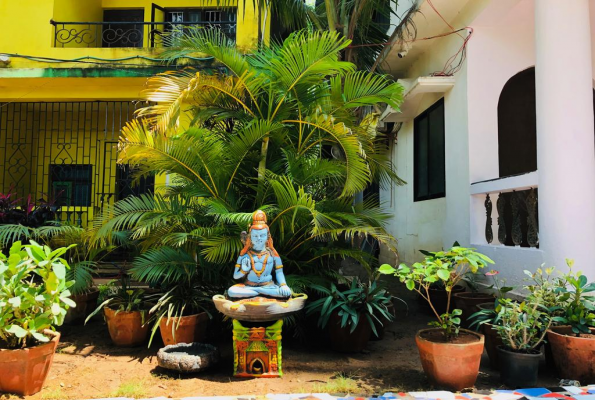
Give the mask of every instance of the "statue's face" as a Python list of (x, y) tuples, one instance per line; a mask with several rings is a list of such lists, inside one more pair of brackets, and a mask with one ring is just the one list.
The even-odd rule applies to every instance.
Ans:
[(265, 248), (268, 237), (268, 230), (265, 228), (261, 229), (253, 229), (250, 234), (252, 245), (253, 250), (260, 252)]

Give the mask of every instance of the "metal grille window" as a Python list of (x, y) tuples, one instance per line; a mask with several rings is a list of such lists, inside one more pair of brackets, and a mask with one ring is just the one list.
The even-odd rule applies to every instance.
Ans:
[(445, 136), (444, 103), (443, 99), (441, 99), (417, 117), (414, 121), (414, 201), (419, 201), (438, 198), (445, 196)]
[(87, 207), (91, 205), (92, 169), (92, 165), (74, 165), (50, 164), (50, 170), (51, 186), (54, 198), (59, 206), (82, 206)]
[(119, 133), (126, 122), (132, 119), (138, 103), (127, 101), (89, 102), (20, 102), (10, 103), (0, 109), (0, 192), (16, 191), (18, 198), (47, 199), (55, 193), (63, 192), (64, 196), (59, 203), (61, 207), (57, 215), (58, 219), (79, 225), (85, 225), (107, 205), (129, 194), (139, 194), (153, 191), (153, 180), (149, 179), (137, 187), (133, 186), (129, 174), (122, 174), (117, 163)]

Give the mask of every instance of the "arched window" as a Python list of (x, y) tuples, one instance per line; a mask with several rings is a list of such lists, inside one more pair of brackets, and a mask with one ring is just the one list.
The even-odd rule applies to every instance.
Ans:
[(501, 93), (498, 104), (498, 128), (499, 176), (502, 177), (530, 172), (537, 170), (536, 131), (536, 105), (535, 82), (535, 68), (533, 67), (518, 73), (508, 80)]

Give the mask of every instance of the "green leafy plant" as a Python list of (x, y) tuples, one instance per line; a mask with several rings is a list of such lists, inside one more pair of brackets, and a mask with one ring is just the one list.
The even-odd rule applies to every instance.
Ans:
[(496, 318), (500, 323), (495, 324), (495, 328), (502, 339), (505, 347), (514, 352), (525, 353), (532, 353), (543, 342), (548, 329), (552, 322), (549, 312), (543, 305), (533, 299), (529, 299), (523, 302), (516, 302), (510, 299), (499, 299), (499, 310)]
[[(460, 327), (462, 310), (456, 309), (450, 312), (451, 292), (453, 287), (461, 281), (465, 275), (470, 272), (475, 273), (482, 268), (494, 262), (488, 257), (475, 251), (475, 249), (454, 246), (447, 251), (433, 252), (425, 252), (424, 261), (415, 263), (410, 266), (403, 264), (396, 268), (384, 263), (379, 269), (380, 273), (397, 276), (406, 286), (410, 290), (415, 291), (427, 301), (438, 320), (429, 324), (441, 328), (447, 340), (449, 340), (458, 335)], [(432, 285), (439, 281), (443, 281), (447, 294), (447, 302), (446, 313), (440, 315), (432, 304), (429, 290)]]
[(580, 272), (573, 272), (572, 268), (574, 264), (574, 260), (566, 259), (569, 271), (558, 279), (558, 286), (554, 291), (562, 296), (558, 299), (563, 302), (562, 315), (552, 318), (557, 323), (563, 325), (570, 325), (574, 334), (578, 337), (582, 334), (591, 334), (590, 327), (595, 327), (595, 296), (587, 294), (595, 291), (595, 282), (588, 283), (588, 278)]
[[(67, 272), (67, 280), (74, 280), (74, 284), (70, 289), (72, 295), (82, 294), (89, 290), (93, 284), (93, 275), (102, 259), (118, 247), (112, 244), (101, 246), (92, 243), (93, 232), (84, 228), (69, 224), (60, 223), (53, 221), (39, 227), (29, 227), (18, 224), (12, 224), (0, 225), (0, 246), (4, 247), (18, 239), (30, 241), (31, 240), (53, 247), (57, 244), (67, 243), (76, 245), (64, 254), (63, 258), (67, 260), (70, 266)], [(117, 235), (118, 242), (122, 241), (122, 235)]]
[(10, 248), (8, 256), (0, 252), (0, 346), (12, 349), (17, 348), (22, 348), (33, 345), (37, 342), (46, 342), (50, 340), (43, 330), (55, 330), (56, 326), (62, 325), (68, 307), (74, 307), (75, 303), (69, 299), (70, 293), (68, 288), (75, 283), (67, 280), (68, 262), (62, 257), (72, 246), (52, 250), (47, 246), (40, 245), (33, 241), (28, 245), (23, 245), (18, 240)]
[(366, 317), (375, 335), (377, 335), (374, 321), (382, 326), (382, 322), (379, 318), (380, 315), (390, 322), (394, 319), (393, 315), (389, 312), (387, 307), (392, 302), (392, 297), (383, 286), (374, 281), (366, 283), (362, 283), (358, 278), (354, 278), (348, 290), (341, 290), (333, 283), (328, 286), (316, 285), (312, 285), (311, 289), (323, 295), (323, 297), (312, 302), (307, 305), (306, 310), (306, 314), (320, 313), (318, 323), (322, 328), (326, 327), (332, 315), (336, 312), (341, 321), (341, 327), (350, 326), (350, 333), (356, 329), (362, 318)]
[(504, 298), (506, 294), (515, 288), (511, 286), (505, 286), (506, 280), (502, 278), (498, 278), (499, 271), (493, 269), (484, 274), (485, 276), (492, 279), (492, 284), (487, 288), (494, 290), (497, 298)]
[[(155, 304), (149, 311), (149, 322), (154, 322), (148, 346), (150, 347), (153, 338), (159, 327), (162, 318), (167, 318), (167, 322), (172, 331), (172, 336), (175, 340), (175, 332), (181, 321), (180, 317), (195, 314), (205, 311), (211, 319), (211, 315), (209, 309), (212, 304), (212, 297), (215, 293), (208, 292), (206, 288), (201, 286), (199, 282), (189, 281), (171, 285), (162, 293), (149, 296), (147, 300), (150, 302), (155, 299)], [(170, 322), (173, 318), (177, 318), (177, 323)]]
[(140, 311), (142, 315), (144, 324), (144, 320), (147, 310), (144, 291), (143, 289), (134, 289), (130, 287), (130, 278), (123, 273), (119, 281), (113, 280), (104, 285), (99, 286), (100, 294), (99, 301), (101, 301), (100, 305), (85, 319), (85, 324), (94, 316), (106, 307), (109, 307), (117, 312), (123, 312)]

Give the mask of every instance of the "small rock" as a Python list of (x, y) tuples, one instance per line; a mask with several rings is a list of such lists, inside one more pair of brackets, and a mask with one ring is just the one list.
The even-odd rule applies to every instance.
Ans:
[(65, 385), (62, 381), (60, 384), (61, 387), (64, 387)]

